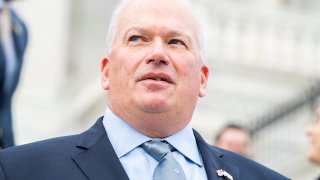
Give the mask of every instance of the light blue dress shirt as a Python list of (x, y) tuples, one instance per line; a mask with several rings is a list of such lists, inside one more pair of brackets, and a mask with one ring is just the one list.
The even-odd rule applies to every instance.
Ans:
[[(103, 123), (109, 139), (116, 153), (130, 180), (152, 180), (152, 177), (154, 170), (159, 163), (154, 159), (139, 146), (143, 143), (152, 139), (141, 133), (130, 126), (108, 108), (107, 108), (104, 116)], [(188, 180), (206, 180), (207, 178), (202, 159), (197, 147), (196, 142), (191, 125), (189, 125), (177, 133), (164, 139), (174, 146), (178, 151), (173, 152), (174, 156), (182, 167)]]

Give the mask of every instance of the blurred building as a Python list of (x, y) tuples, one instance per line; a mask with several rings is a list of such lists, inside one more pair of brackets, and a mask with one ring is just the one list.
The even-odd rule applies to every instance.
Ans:
[[(254, 158), (260, 162), (295, 179), (308, 180), (320, 174), (320, 170), (308, 162), (305, 157), (308, 141), (304, 134), (304, 130), (309, 120), (313, 120), (313, 104), (320, 95), (320, 1), (314, 0), (194, 0), (196, 8), (200, 10), (207, 23), (207, 61), (211, 70), (207, 96), (200, 100), (192, 122), (195, 128), (202, 133), (209, 142), (218, 129), (229, 119), (239, 119), (240, 123), (248, 127), (253, 134)], [(97, 1), (84, 0), (80, 1), (72, 0), (40, 1), (27, 0), (14, 2), (16, 7), (30, 28), (30, 43), (28, 48), (20, 85), (14, 101), (14, 121), (17, 143), (22, 144), (50, 137), (77, 133), (89, 127), (105, 110), (105, 94), (100, 85), (100, 60), (105, 54), (105, 40), (108, 24), (112, 10), (117, 0)]]

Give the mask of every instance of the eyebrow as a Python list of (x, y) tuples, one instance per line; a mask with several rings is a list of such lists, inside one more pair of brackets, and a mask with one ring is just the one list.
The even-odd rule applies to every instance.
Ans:
[[(179, 31), (174, 30), (170, 30), (167, 34), (166, 32), (166, 36), (172, 37), (177, 36), (181, 36), (187, 38), (187, 39), (190, 43), (192, 42), (190, 36), (186, 33)], [(127, 36), (128, 33), (132, 31), (136, 31), (143, 34), (151, 34), (148, 29), (143, 27), (136, 26), (131, 28), (130, 28), (125, 32), (125, 36)]]
[(129, 28), (125, 33), (125, 35), (126, 37), (128, 33), (132, 31), (136, 31), (140, 33), (144, 33), (142, 34), (148, 33), (147, 29), (140, 27), (131, 27), (133, 28)]

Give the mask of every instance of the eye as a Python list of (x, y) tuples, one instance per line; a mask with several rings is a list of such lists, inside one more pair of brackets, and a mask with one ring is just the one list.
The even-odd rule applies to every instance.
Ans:
[(142, 36), (135, 35), (133, 35), (129, 37), (128, 41), (131, 42), (137, 42), (144, 39), (143, 38)]
[(171, 39), (168, 44), (178, 45), (182, 45), (186, 47), (187, 48), (186, 44), (181, 40), (177, 39)]

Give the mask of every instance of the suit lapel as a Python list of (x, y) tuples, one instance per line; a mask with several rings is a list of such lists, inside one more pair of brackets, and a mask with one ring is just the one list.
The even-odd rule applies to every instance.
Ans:
[(197, 142), (198, 148), (202, 157), (207, 175), (208, 179), (209, 180), (218, 180), (223, 179), (223, 177), (219, 177), (216, 171), (221, 169), (225, 171), (230, 174), (233, 178), (234, 179), (238, 179), (240, 178), (239, 171), (238, 167), (237, 167), (233, 165), (229, 162), (224, 161), (224, 154), (216, 148), (211, 146), (206, 143), (200, 135), (199, 133), (194, 130), (194, 134)]
[(18, 17), (13, 10), (10, 11), (12, 20), (11, 22), (12, 28), (12, 33), (13, 41), (16, 53), (16, 55), (18, 60), (22, 59), (26, 46), (27, 42), (27, 29), (25, 26), (25, 25)]
[[(129, 179), (114, 150), (109, 140), (102, 123), (102, 116), (91, 129), (81, 134), (77, 146), (79, 148), (84, 150), (79, 153), (75, 154), (72, 158), (77, 165), (84, 174), (89, 179), (99, 180), (106, 179), (129, 180)], [(237, 166), (232, 165), (230, 161), (226, 162), (224, 158), (224, 154), (216, 148), (209, 145), (204, 141), (200, 134), (194, 131), (195, 136), (199, 150), (203, 160), (208, 180), (221, 180), (224, 178), (218, 176), (216, 171), (221, 169), (229, 173), (235, 180), (240, 178), (239, 170)]]
[(108, 138), (103, 126), (102, 121), (101, 117), (94, 126), (87, 131), (80, 135), (80, 138), (77, 145), (78, 148), (84, 149), (83, 151), (71, 157), (81, 170), (87, 177), (89, 179), (99, 180), (106, 179), (129, 180), (129, 179), (116, 154)]

